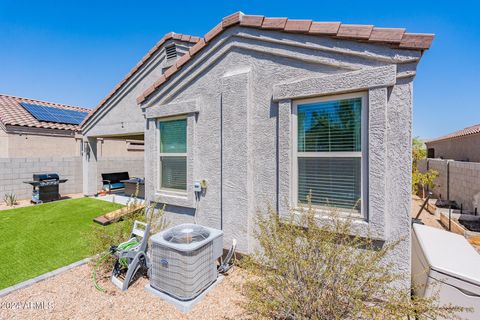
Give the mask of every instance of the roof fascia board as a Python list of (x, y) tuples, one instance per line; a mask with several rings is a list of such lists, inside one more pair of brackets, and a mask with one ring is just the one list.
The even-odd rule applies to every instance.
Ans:
[(21, 126), (11, 125), (7, 125), (5, 132), (9, 134), (21, 134), (38, 135), (45, 136), (68, 137), (74, 137), (77, 132), (72, 130), (54, 129), (40, 128)]
[(146, 65), (151, 64), (151, 61), (158, 57), (164, 51), (161, 49), (173, 43), (182, 44), (184, 47), (186, 43), (196, 43), (199, 39), (198, 37), (179, 34), (177, 34), (170, 32), (163, 37), (130, 71), (102, 100), (92, 112), (86, 118), (80, 125), (82, 127), (86, 126), (90, 121), (90, 119), (96, 115), (98, 111), (102, 109), (118, 92), (126, 84), (133, 78), (137, 77), (139, 72), (143, 69), (145, 69)]
[[(139, 68), (136, 73), (127, 80), (110, 98), (105, 104), (100, 107), (82, 126), (82, 131), (85, 133), (89, 131), (93, 125), (94, 125), (107, 113), (137, 85), (145, 76), (151, 72), (156, 68), (166, 61), (166, 57), (160, 48), (156, 53), (156, 54), (152, 56), (150, 60)], [(163, 48), (164, 47), (169, 45), (176, 40), (171, 39), (162, 44)]]
[[(340, 62), (336, 59), (319, 57), (315, 57), (306, 54), (303, 56), (297, 52), (287, 49), (283, 50), (269, 47), (262, 46), (261, 42), (265, 38), (248, 39), (249, 43), (244, 44), (237, 42), (233, 44), (228, 42), (232, 38), (244, 39), (243, 34), (237, 32), (232, 28), (217, 38), (215, 42), (210, 43), (208, 49), (195, 56), (195, 59), (191, 60), (189, 65), (183, 68), (175, 75), (173, 79), (157, 90), (147, 102), (141, 108), (148, 108), (156, 104), (168, 102), (170, 98), (180, 91), (203, 72), (228, 52), (234, 48), (240, 48), (246, 50), (255, 51), (266, 54), (280, 56), (312, 63), (327, 65), (341, 70), (350, 71), (361, 70), (368, 62), (372, 68), (378, 65), (378, 61), (370, 56), (366, 55), (365, 64), (360, 63), (356, 64), (352, 63)], [(404, 69), (407, 73), (397, 74), (397, 77), (414, 75), (415, 66), (418, 61), (417, 57), (409, 60), (401, 59), (403, 63), (409, 62)], [(318, 51), (318, 47), (310, 45), (306, 45), (302, 48), (311, 49)], [(253, 45), (251, 41), (257, 41), (259, 45)], [(351, 53), (351, 51), (345, 53), (343, 52), (337, 53), (342, 55)], [(387, 61), (392, 62), (389, 58)]]
[[(288, 33), (299, 33), (304, 34), (327, 35), (334, 38), (347, 39), (359, 42), (380, 43), (384, 46), (394, 46), (401, 49), (416, 50), (421, 54), (430, 47), (434, 37), (434, 34), (420, 34), (406, 33), (405, 29), (397, 28), (379, 28), (372, 25), (353, 25), (337, 23), (338, 27), (333, 34), (330, 27), (328, 32), (322, 31), (322, 27), (325, 23), (308, 20), (290, 20), (287, 18), (270, 18), (262, 16), (253, 16), (245, 15), (241, 12), (237, 12), (226, 17), (212, 29), (191, 48), (190, 53), (190, 57), (183, 62), (184, 65), (190, 58), (194, 56), (225, 30), (231, 26), (239, 24), (241, 25), (258, 29), (273, 29)], [(165, 77), (159, 79), (151, 86), (145, 90), (143, 94), (137, 97), (137, 103), (142, 104), (165, 82), (181, 68), (174, 64), (166, 73)]]

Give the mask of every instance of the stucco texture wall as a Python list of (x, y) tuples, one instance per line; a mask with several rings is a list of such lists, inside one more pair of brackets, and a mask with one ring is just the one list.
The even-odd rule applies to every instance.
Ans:
[(436, 158), (449, 159), (460, 161), (480, 162), (480, 133), (454, 138), (446, 140), (427, 142), (427, 148), (433, 148), (435, 153), (434, 156)]
[[(331, 90), (342, 87), (343, 92), (369, 92), (369, 102), (376, 107), (369, 116), (369, 146), (371, 150), (368, 172), (370, 202), (364, 219), (358, 220), (364, 232), (370, 227), (375, 228), (383, 242), (403, 239), (388, 258), (407, 278), (403, 284), (409, 287), (410, 256), (411, 115), (412, 97), (412, 82), (419, 56), (417, 52), (318, 37), (286, 34), (235, 27), (226, 31), (188, 66), (163, 85), (146, 107), (160, 109), (171, 104), (195, 100), (198, 107), (194, 115), (194, 141), (189, 147), (193, 153), (193, 180), (207, 179), (208, 189), (199, 202), (189, 207), (167, 206), (167, 215), (173, 224), (189, 221), (196, 215), (199, 223), (224, 230), (226, 246), (236, 237), (240, 252), (252, 252), (257, 247), (253, 237), (254, 217), (257, 211), (265, 213), (269, 205), (278, 210), (283, 202), (289, 200), (288, 179), (279, 184), (279, 180), (289, 176), (289, 146), (290, 124), (288, 120), (291, 104), (296, 98), (279, 101), (274, 101), (274, 89), (276, 85), (345, 73), (345, 78), (337, 77), (340, 84)], [(159, 164), (156, 145), (158, 132), (155, 127), (155, 119), (149, 119), (145, 135), (147, 195), (152, 201), (158, 193), (157, 186)], [(392, 84), (370, 88), (368, 84), (376, 81), (363, 72), (354, 84), (346, 72), (396, 65)], [(319, 91), (319, 95), (329, 95), (314, 84), (309, 92)], [(388, 74), (377, 74), (374, 78), (391, 79)], [(386, 68), (384, 72), (391, 72), (392, 68)], [(321, 83), (318, 79), (310, 83)]]
[(0, 144), (4, 144), (0, 148), (0, 157), (6, 158), (39, 157), (69, 157), (80, 156), (80, 146), (81, 140), (73, 137), (55, 136), (31, 134), (24, 134), (0, 133)]

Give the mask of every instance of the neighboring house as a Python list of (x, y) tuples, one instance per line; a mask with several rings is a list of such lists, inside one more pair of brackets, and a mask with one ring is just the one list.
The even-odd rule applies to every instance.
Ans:
[(477, 124), (432, 140), (426, 141), (427, 151), (427, 158), (433, 158), (451, 159), (461, 161), (480, 162), (480, 124)]
[[(82, 151), (82, 138), (80, 124), (92, 110), (84, 108), (26, 98), (0, 94), (0, 158), (31, 158), (54, 157), (69, 157), (80, 156)], [(99, 149), (100, 153), (107, 156), (132, 156), (143, 157), (143, 138), (126, 139), (122, 137), (113, 137), (100, 140)]]
[[(312, 193), (312, 201), (320, 216), (333, 207), (352, 218), (358, 235), (369, 233), (381, 243), (405, 237), (389, 257), (398, 270), (410, 274), (411, 133), (413, 81), (419, 61), (433, 39), (432, 34), (411, 34), (402, 29), (379, 28), (368, 25), (358, 25), (245, 15), (236, 13), (225, 18), (192, 46), (169, 68), (155, 69), (153, 57), (147, 56), (114, 91), (84, 125), (84, 138), (92, 152), (84, 158), (85, 194), (94, 194), (97, 164), (96, 148), (98, 136), (136, 132), (144, 134), (145, 142), (146, 199), (166, 204), (167, 218), (175, 224), (196, 219), (198, 223), (225, 230), (226, 246), (236, 237), (239, 252), (250, 253), (257, 247), (253, 236), (256, 210), (265, 212), (270, 205), (282, 216), (305, 203), (308, 192)], [(207, 186), (200, 195), (194, 192), (194, 184), (204, 180)], [(157, 47), (160, 52), (174, 36)], [(133, 93), (139, 95), (135, 103), (131, 97)]]
[[(80, 156), (81, 138), (79, 134), (80, 128), (79, 124), (90, 110), (83, 108), (54, 103), (7, 95), (0, 94), (0, 158), (14, 158), (45, 157), (55, 156), (60, 157)], [(76, 118), (71, 118), (60, 119), (55, 116), (60, 115), (63, 117), (69, 116), (64, 112), (69, 112), (74, 116), (81, 117), (75, 125)], [(40, 120), (49, 118), (49, 121)]]

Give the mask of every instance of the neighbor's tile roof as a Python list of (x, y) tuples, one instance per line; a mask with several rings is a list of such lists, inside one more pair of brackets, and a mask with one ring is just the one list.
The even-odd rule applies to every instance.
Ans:
[(77, 125), (40, 121), (39, 121), (19, 104), (22, 102), (56, 108), (84, 112), (89, 112), (92, 110), (79, 107), (48, 102), (32, 99), (2, 94), (0, 94), (0, 121), (5, 125), (21, 126), (52, 129), (68, 130), (79, 131), (81, 126)]
[(442, 141), (443, 140), (447, 140), (451, 139), (465, 136), (480, 133), (480, 124), (477, 124), (449, 134), (442, 136), (438, 138), (427, 141), (426, 142), (426, 143)]
[(286, 18), (273, 18), (261, 16), (247, 15), (237, 12), (226, 17), (203, 37), (196, 44), (190, 48), (188, 52), (172, 66), (137, 99), (137, 103), (141, 104), (159, 87), (165, 82), (178, 70), (198, 52), (206, 46), (213, 39), (221, 33), (228, 27), (239, 24), (240, 26), (280, 31), (294, 33), (300, 33), (312, 35), (318, 35), (374, 43), (383, 43), (397, 48), (418, 50), (423, 51), (429, 48), (434, 37), (434, 34), (424, 34), (406, 33), (404, 28), (378, 28), (371, 25), (365, 25), (343, 24), (339, 22), (317, 22), (310, 20), (293, 20)]
[(83, 126), (88, 120), (94, 114), (105, 105), (106, 102), (127, 82), (146, 62), (151, 57), (158, 51), (165, 42), (172, 39), (186, 42), (195, 43), (200, 39), (199, 37), (171, 32), (165, 35), (161, 40), (157, 42), (155, 46), (148, 51), (146, 55), (133, 67), (130, 71), (100, 102), (95, 108), (84, 120), (79, 126)]

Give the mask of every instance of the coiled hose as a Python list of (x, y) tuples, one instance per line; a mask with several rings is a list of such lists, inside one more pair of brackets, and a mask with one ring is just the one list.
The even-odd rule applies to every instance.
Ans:
[[(112, 246), (109, 250), (102, 253), (100, 258), (95, 265), (92, 271), (92, 278), (94, 286), (98, 291), (103, 292), (107, 291), (103, 287), (98, 284), (97, 277), (97, 271), (102, 262), (117, 251), (127, 251), (131, 250), (141, 244), (134, 236), (131, 239), (116, 246)], [(119, 258), (119, 262), (122, 268), (128, 268), (128, 260), (125, 258)]]

